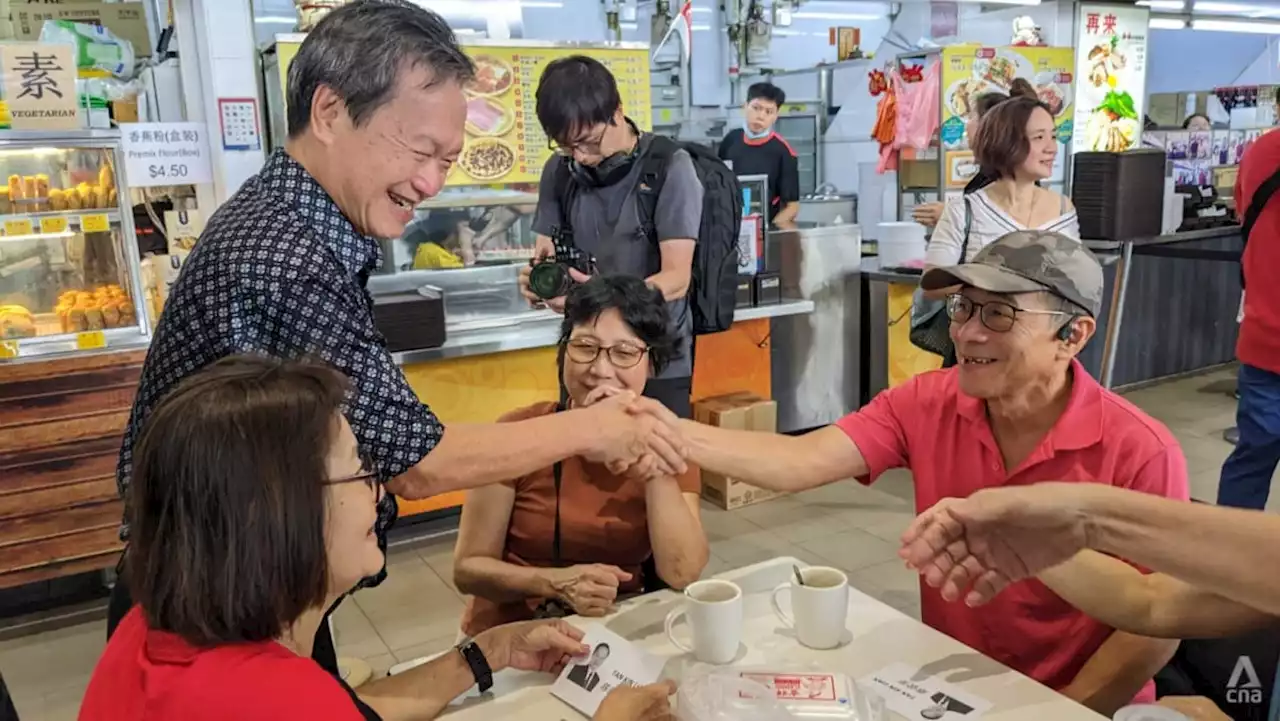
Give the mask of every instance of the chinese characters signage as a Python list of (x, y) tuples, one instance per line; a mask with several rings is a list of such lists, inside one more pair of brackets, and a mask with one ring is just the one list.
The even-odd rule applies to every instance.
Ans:
[(1073, 152), (1090, 151), (1120, 152), (1139, 146), (1144, 113), (1147, 40), (1150, 10), (1144, 7), (1112, 5), (1080, 4), (1077, 11), (1079, 33), (1075, 66), (1076, 76), (1076, 123)]
[(202, 123), (134, 123), (121, 125), (126, 175), (131, 188), (208, 183), (213, 182), (206, 126)]
[(3, 90), (13, 130), (53, 130), (76, 129), (82, 126), (77, 116), (76, 68), (71, 46), (17, 43), (0, 45), (0, 71), (3, 75)]
[[(543, 165), (553, 152), (535, 114), (535, 94), (542, 69), (553, 60), (571, 54), (587, 55), (603, 63), (615, 75), (625, 113), (643, 129), (651, 129), (649, 58), (647, 47), (576, 46), (572, 48), (553, 48), (540, 43), (509, 42), (480, 45), (463, 44), (464, 49), (476, 64), (477, 78), (466, 88), (467, 102), (466, 136), (463, 150), (445, 182), (449, 186), (526, 184), (539, 182)], [(282, 88), (287, 84), (288, 67), (297, 51), (298, 43), (277, 43), (277, 52)], [(273, 109), (274, 114), (283, 117), (283, 111)]]

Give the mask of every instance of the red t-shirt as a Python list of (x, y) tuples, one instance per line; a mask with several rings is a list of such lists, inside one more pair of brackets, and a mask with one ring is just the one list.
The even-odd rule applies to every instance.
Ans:
[[(1242, 363), (1280, 374), (1280, 192), (1266, 203), (1259, 215), (1247, 244), (1242, 261), (1246, 280), (1244, 315), (1238, 335), (1237, 356)], [(1258, 187), (1280, 169), (1280, 132), (1273, 131), (1261, 136), (1250, 148), (1241, 160), (1235, 190), (1237, 213), (1243, 218)]]
[(135, 606), (120, 623), (94, 670), (79, 712), (79, 721), (305, 721), (363, 721), (364, 717), (344, 685), (309, 658), (302, 658), (274, 641), (225, 645), (207, 649), (195, 648), (175, 634), (149, 629), (140, 608)]
[[(1076, 361), (1072, 361), (1073, 385), (1066, 411), (1032, 454), (1011, 472), (1007, 471), (987, 419), (984, 402), (960, 393), (956, 368), (922, 374), (895, 388), (880, 393), (870, 404), (836, 423), (858, 446), (871, 471), (864, 484), (893, 468), (909, 467), (914, 475), (917, 511), (924, 511), (946, 497), (964, 498), (984, 488), (1052, 481), (1102, 483), (1181, 500), (1189, 499), (1185, 460), (1176, 440), (1163, 425), (1120, 397), (1102, 388)], [(1034, 579), (1011, 586), (989, 603), (977, 608), (943, 600), (938, 591), (921, 582), (922, 621), (976, 650), (1056, 690), (1066, 687), (1113, 631), (1088, 617)], [(1149, 682), (1137, 700), (1154, 700), (1154, 685)]]

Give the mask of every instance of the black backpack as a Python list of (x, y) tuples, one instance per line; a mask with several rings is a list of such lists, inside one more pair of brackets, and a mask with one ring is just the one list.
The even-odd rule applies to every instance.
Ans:
[[(736, 303), (739, 254), (739, 239), (743, 209), (743, 197), (736, 175), (711, 149), (697, 144), (678, 142), (664, 136), (654, 135), (641, 159), (642, 169), (638, 184), (637, 204), (642, 228), (652, 242), (657, 243), (655, 219), (657, 201), (662, 191), (670, 159), (677, 150), (685, 150), (690, 156), (698, 179), (704, 190), (702, 213), (687, 296), (693, 316), (693, 333), (699, 335), (725, 331), (732, 325)], [(575, 187), (566, 161), (560, 160), (555, 179), (561, 210), (560, 233), (567, 239), (573, 238), (568, 219)]]

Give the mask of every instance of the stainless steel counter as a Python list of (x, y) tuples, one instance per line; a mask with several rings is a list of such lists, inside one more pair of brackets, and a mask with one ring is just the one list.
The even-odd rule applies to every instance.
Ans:
[[(542, 311), (496, 321), (475, 321), (450, 324), (447, 331), (447, 342), (441, 347), (392, 354), (398, 364), (405, 365), (454, 358), (555, 346), (559, 339), (561, 316), (551, 311)], [(782, 304), (740, 309), (735, 313), (735, 322), (759, 319), (809, 314), (814, 311), (814, 302), (807, 300), (784, 300)]]

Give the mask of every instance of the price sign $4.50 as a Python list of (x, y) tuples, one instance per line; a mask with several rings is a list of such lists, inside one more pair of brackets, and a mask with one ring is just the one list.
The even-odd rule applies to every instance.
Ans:
[(187, 164), (175, 163), (173, 164), (154, 164), (148, 165), (148, 172), (151, 179), (163, 178), (175, 181), (182, 181), (187, 180), (190, 176), (190, 170)]

